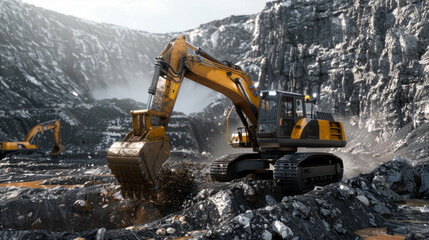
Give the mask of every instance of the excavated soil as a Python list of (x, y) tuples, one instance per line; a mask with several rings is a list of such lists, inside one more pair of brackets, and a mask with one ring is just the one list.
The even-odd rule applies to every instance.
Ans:
[[(427, 202), (421, 199), (425, 194), (421, 192), (422, 180), (416, 182), (422, 169), (411, 165), (405, 160), (397, 158), (384, 164), (370, 173), (324, 187), (316, 187), (314, 191), (300, 195), (288, 195), (269, 180), (238, 179), (228, 183), (214, 183), (205, 177), (209, 162), (175, 161), (169, 160), (160, 175), (159, 202), (147, 202), (124, 199), (120, 192), (120, 187), (107, 168), (105, 159), (40, 158), (36, 159), (22, 158), (7, 158), (0, 161), (0, 239), (75, 239), (79, 237), (86, 239), (187, 239), (191, 238), (234, 239), (316, 239), (322, 236), (326, 239), (355, 239), (358, 235), (362, 237), (368, 236), (389, 237), (399, 237), (423, 239), (428, 237), (429, 211)], [(417, 200), (403, 200), (417, 196)]]
[[(284, 191), (268, 180), (238, 179), (228, 183), (214, 183), (209, 178), (210, 159), (172, 158), (165, 163), (159, 179), (158, 199), (149, 202), (124, 199), (118, 183), (108, 169), (105, 157), (85, 154), (75, 155), (68, 154), (53, 158), (48, 157), (30, 158), (7, 158), (0, 160), (0, 239), (73, 239), (77, 238), (92, 239), (172, 239), (176, 238), (247, 239), (319, 239), (355, 239), (359, 237), (404, 237), (408, 239), (420, 239), (429, 238), (428, 226), (429, 222), (429, 162), (423, 150), (427, 148), (427, 143), (411, 144), (419, 139), (427, 137), (426, 127), (410, 130), (405, 136), (410, 146), (406, 146), (396, 139), (382, 147), (368, 140), (358, 131), (351, 133), (350, 139), (365, 139), (360, 141), (351, 140), (347, 148), (334, 152), (345, 160), (346, 179), (342, 182), (323, 187), (317, 187), (307, 194), (295, 195)], [(408, 155), (413, 161), (403, 160)]]
[(179, 210), (179, 208), (191, 192), (193, 190), (195, 182), (190, 171), (183, 166), (177, 169), (163, 168), (160, 173), (158, 177), (159, 180), (157, 204), (164, 206), (169, 210)]

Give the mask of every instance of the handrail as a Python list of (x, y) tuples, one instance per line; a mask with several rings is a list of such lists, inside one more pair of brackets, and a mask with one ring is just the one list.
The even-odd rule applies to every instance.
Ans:
[(234, 105), (229, 112), (227, 118), (227, 134), (226, 132), (227, 141), (228, 145), (231, 145), (231, 142), (229, 140), (229, 118), (231, 114), (235, 107), (235, 105)]

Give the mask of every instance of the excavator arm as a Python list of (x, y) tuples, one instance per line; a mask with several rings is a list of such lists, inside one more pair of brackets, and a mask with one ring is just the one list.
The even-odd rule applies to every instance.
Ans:
[(27, 134), (23, 141), (19, 142), (5, 142), (1, 143), (0, 154), (2, 151), (5, 155), (22, 154), (38, 150), (38, 146), (34, 142), (38, 134), (45, 131), (53, 130), (54, 140), (55, 141), (54, 146), (50, 154), (51, 156), (55, 156), (65, 151), (65, 147), (61, 143), (60, 126), (60, 122), (57, 120), (54, 120), (38, 124), (31, 129)]
[[(260, 98), (257, 90), (248, 76), (238, 67), (228, 62), (224, 62), (212, 56), (204, 50), (196, 47), (185, 41), (185, 36), (170, 41), (166, 48), (156, 60), (154, 77), (149, 92), (148, 109), (155, 109), (168, 115), (158, 124), (167, 127), (172, 112), (184, 77), (214, 90), (223, 94), (230, 99), (233, 103), (248, 119), (252, 125), (256, 125)], [(192, 56), (187, 54), (188, 50), (194, 50), (196, 54)]]
[[(139, 197), (150, 198), (153, 194), (157, 184), (157, 176), (162, 165), (170, 155), (170, 146), (166, 131), (183, 79), (187, 78), (223, 94), (232, 101), (239, 116), (249, 134), (253, 145), (257, 146), (255, 131), (257, 123), (260, 98), (258, 91), (248, 76), (239, 67), (215, 58), (202, 49), (193, 46), (185, 41), (185, 37), (181, 36), (169, 42), (164, 50), (156, 60), (154, 75), (151, 85), (148, 90), (149, 94), (147, 109), (143, 110), (131, 111), (132, 121), (132, 129), (126, 136), (124, 141), (114, 143), (108, 151), (107, 158), (110, 169), (121, 184), (123, 194), (132, 197), (141, 198)], [(194, 50), (197, 55), (189, 55), (187, 50)]]
[(53, 130), (54, 140), (54, 147), (50, 154), (51, 156), (55, 156), (65, 151), (65, 147), (61, 143), (60, 127), (60, 123), (59, 120), (52, 120), (47, 122), (41, 123), (33, 127), (27, 134), (23, 141), (28, 142), (32, 145), (38, 133), (45, 132), (43, 131)]

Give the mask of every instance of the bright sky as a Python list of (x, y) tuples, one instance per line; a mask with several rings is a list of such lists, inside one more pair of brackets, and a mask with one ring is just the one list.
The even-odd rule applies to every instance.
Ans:
[(85, 19), (129, 27), (129, 28), (142, 30), (154, 33), (160, 33), (184, 31), (197, 27), (201, 24), (233, 15), (253, 14), (262, 11), (265, 5), (266, 0), (22, 0), (25, 2), (48, 9)]

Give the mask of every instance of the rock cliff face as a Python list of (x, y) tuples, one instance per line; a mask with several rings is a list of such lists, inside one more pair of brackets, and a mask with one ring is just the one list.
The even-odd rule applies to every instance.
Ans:
[(411, 121), (417, 126), (429, 118), (429, 82), (428, 78), (429, 70), (429, 21), (429, 4), (425, 1), (394, 1), (390, 0), (372, 1), (359, 0), (353, 1), (332, 0), (314, 1), (288, 0), (288, 1), (267, 3), (266, 8), (256, 16), (254, 37), (251, 43), (251, 58), (247, 61), (255, 63), (261, 67), (258, 80), (263, 88), (281, 88), (286, 90), (307, 93), (317, 93), (320, 97), (319, 106), (325, 110), (352, 117), (361, 127), (371, 131), (379, 132), (385, 138)]
[(334, 111), (337, 115), (350, 116), (360, 127), (376, 133), (382, 138), (386, 138), (410, 122), (416, 127), (429, 119), (429, 105), (427, 104), (429, 96), (429, 40), (429, 4), (424, 1), (393, 1), (389, 0), (373, 1), (350, 1), (332, 0), (314, 1), (289, 0), (268, 3), (262, 12), (251, 16), (237, 16), (209, 23), (187, 33), (193, 42), (210, 50), (222, 58), (233, 60), (243, 67), (254, 81), (259, 81), (259, 89), (281, 89), (303, 93), (316, 93), (319, 97), (319, 107), (327, 111)]
[(429, 40), (429, 4), (424, 1), (393, 1), (389, 0), (373, 1), (348, 1), (334, 0), (312, 1), (288, 0), (268, 3), (263, 11), (253, 16), (237, 16), (203, 25), (196, 29), (187, 33), (193, 42), (210, 50), (222, 58), (234, 60), (246, 70), (254, 81), (259, 81), (259, 89), (281, 89), (303, 93), (316, 93), (319, 97), (319, 107), (326, 111), (334, 111), (337, 115), (350, 116), (360, 127), (376, 133), (382, 138), (386, 138), (410, 122), (417, 126), (429, 119), (429, 105), (427, 104), (429, 96)]

